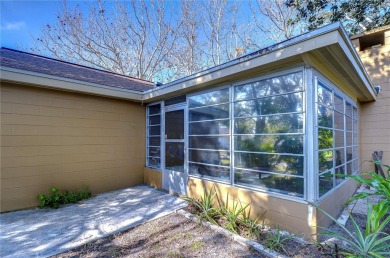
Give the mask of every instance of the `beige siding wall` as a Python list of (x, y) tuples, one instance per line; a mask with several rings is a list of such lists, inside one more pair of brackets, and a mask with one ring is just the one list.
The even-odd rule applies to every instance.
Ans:
[[(350, 179), (347, 182), (337, 189), (317, 205), (323, 210), (324, 210), (335, 218), (338, 218), (342, 210), (343, 206), (348, 200), (355, 192), (357, 188), (357, 184), (354, 180)], [(317, 209), (316, 214), (316, 222), (319, 231), (324, 231), (320, 229), (323, 227), (328, 227), (333, 221), (321, 211), (322, 210)]]
[(205, 188), (208, 192), (212, 188), (216, 190), (218, 195), (224, 203), (228, 195), (229, 198), (229, 204), (231, 205), (233, 201), (239, 201), (243, 205), (250, 203), (251, 207), (251, 215), (253, 219), (258, 218), (258, 224), (264, 223), (275, 227), (279, 226), (284, 229), (308, 240), (312, 240), (316, 231), (315, 227), (310, 226), (311, 222), (308, 221), (308, 205), (304, 203), (294, 201), (276, 197), (265, 193), (257, 192), (231, 186), (193, 178), (189, 178), (188, 185), (188, 195), (192, 197), (202, 196)]
[(47, 193), (50, 186), (56, 186), (61, 189), (74, 189), (87, 186), (95, 193), (113, 190), (143, 183), (143, 170), (145, 159), (145, 108), (138, 103), (133, 103), (119, 100), (13, 84), (1, 82), (1, 91), (1, 212), (32, 207), (37, 205), (36, 195), (40, 193)]
[(144, 169), (144, 184), (145, 184), (158, 189), (162, 189), (162, 171), (146, 167)]
[[(380, 85), (382, 89), (375, 102), (362, 103), (361, 108), (361, 135), (360, 139), (361, 141), (362, 161), (367, 160), (371, 160), (373, 151), (383, 151), (384, 153), (383, 160), (384, 164), (390, 164), (390, 42), (388, 40), (386, 45), (376, 49), (371, 49), (359, 52), (362, 61), (366, 67), (367, 71), (375, 85)], [(373, 170), (373, 163), (363, 162), (363, 171)]]

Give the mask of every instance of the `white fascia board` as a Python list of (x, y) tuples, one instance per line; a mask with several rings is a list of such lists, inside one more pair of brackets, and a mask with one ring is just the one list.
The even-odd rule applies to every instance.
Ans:
[(323, 47), (334, 44), (338, 42), (338, 28), (341, 26), (340, 23), (334, 23), (323, 27), (315, 31), (307, 33), (289, 40), (270, 47), (264, 54), (260, 53), (246, 56), (206, 70), (202, 72), (180, 79), (154, 89), (149, 90), (144, 93), (144, 101), (182, 89), (186, 89), (196, 85), (218, 79), (222, 77), (240, 73), (241, 72), (246, 70), (291, 57)]
[(108, 87), (103, 85), (64, 78), (62, 77), (54, 76), (18, 69), (0, 66), (0, 80), (6, 81), (20, 83), (28, 85), (32, 85), (40, 87), (83, 93), (116, 98), (135, 101), (139, 102), (142, 101), (142, 92), (135, 91), (117, 88)]
[(361, 60), (355, 48), (350, 40), (348, 36), (348, 34), (345, 30), (344, 27), (340, 26), (339, 30), (340, 34), (339, 37), (339, 41), (338, 41), (340, 46), (343, 50), (345, 54), (348, 58), (358, 74), (362, 82), (366, 87), (373, 99), (376, 99), (376, 95), (377, 95), (370, 77), (367, 72), (364, 65)]
[(351, 43), (345, 30), (339, 22), (328, 25), (316, 30), (302, 35), (281, 43), (271, 46), (269, 50), (266, 50), (264, 54), (250, 55), (237, 59), (207, 70), (172, 82), (157, 88), (144, 92), (143, 100), (150, 100), (157, 97), (177, 91), (185, 89), (189, 89), (197, 85), (202, 84), (227, 77), (237, 75), (244, 71), (269, 64), (278, 61), (315, 50), (324, 47), (337, 44), (341, 47), (353, 66), (361, 81), (367, 89), (374, 100), (376, 97), (373, 85), (361, 61), (359, 56)]

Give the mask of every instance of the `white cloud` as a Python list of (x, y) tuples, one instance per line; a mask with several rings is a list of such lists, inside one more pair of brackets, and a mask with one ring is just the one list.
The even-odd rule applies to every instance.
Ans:
[(26, 26), (25, 22), (21, 21), (17, 21), (19, 22), (13, 22), (2, 24), (1, 25), (1, 30), (8, 30), (12, 31), (19, 30)]

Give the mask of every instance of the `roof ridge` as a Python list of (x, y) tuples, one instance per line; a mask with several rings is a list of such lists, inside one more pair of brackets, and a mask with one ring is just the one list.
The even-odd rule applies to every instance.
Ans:
[(10, 51), (17, 52), (33, 56), (50, 60), (58, 62), (76, 66), (85, 68), (101, 72), (108, 73), (113, 75), (130, 79), (135, 80), (146, 83), (149, 83), (153, 85), (155, 84), (151, 81), (146, 80), (137, 78), (130, 76), (124, 75), (117, 73), (101, 69), (91, 67), (84, 65), (74, 63), (57, 59), (50, 57), (45, 56), (36, 54), (37, 53), (32, 53), (15, 49), (10, 48), (6, 47), (1, 47), (1, 49), (9, 50)]

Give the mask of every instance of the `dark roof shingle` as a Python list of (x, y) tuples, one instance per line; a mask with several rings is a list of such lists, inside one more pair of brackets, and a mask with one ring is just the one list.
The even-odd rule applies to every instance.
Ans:
[(90, 83), (94, 83), (110, 87), (143, 92), (148, 90), (154, 88), (153, 82), (147, 81), (105, 71), (84, 66), (58, 60), (34, 54), (11, 49), (5, 48), (2, 47), (0, 51), (0, 65), (6, 67), (13, 68), (55, 76), (81, 81)]

